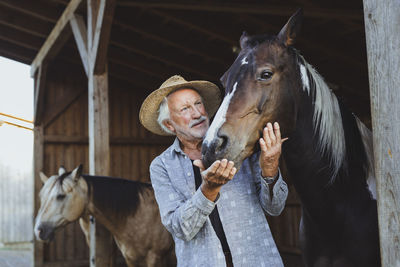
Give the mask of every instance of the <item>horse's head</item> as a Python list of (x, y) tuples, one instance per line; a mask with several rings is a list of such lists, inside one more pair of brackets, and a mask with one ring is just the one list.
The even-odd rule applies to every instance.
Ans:
[(67, 172), (63, 167), (60, 168), (58, 175), (54, 175), (49, 178), (42, 173), (39, 174), (44, 184), (40, 192), (40, 197), (41, 205), (35, 220), (35, 227), (34, 229), (37, 239), (43, 241), (50, 241), (54, 236), (55, 230), (66, 225), (71, 222), (77, 220), (82, 214), (85, 208), (87, 201), (87, 184), (81, 176), (82, 167), (81, 165), (71, 172)]
[(222, 77), (221, 81), (226, 91), (225, 97), (204, 139), (202, 150), (204, 163), (207, 167), (217, 159), (226, 158), (235, 162), (235, 167), (240, 167), (243, 160), (254, 152), (263, 129), (267, 122), (279, 122), (283, 136), (287, 136), (294, 128), (296, 121), (296, 100), (301, 95), (295, 91), (301, 83), (301, 78), (297, 69), (295, 51), (291, 46), (298, 34), (302, 18), (302, 11), (298, 10), (289, 20), (277, 36), (249, 36), (244, 32), (240, 39), (241, 51), (233, 64)]

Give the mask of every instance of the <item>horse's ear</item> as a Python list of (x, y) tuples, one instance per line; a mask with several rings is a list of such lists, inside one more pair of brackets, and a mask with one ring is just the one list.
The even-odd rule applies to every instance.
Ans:
[(243, 32), (240, 38), (240, 45), (242, 50), (246, 48), (247, 46), (248, 37), (249, 37), (247, 33), (248, 32), (243, 31)]
[(58, 175), (60, 176), (64, 174), (65, 172), (66, 174), (66, 168), (65, 170), (64, 166), (60, 166), (59, 170), (58, 171)]
[(75, 181), (78, 181), (81, 176), (82, 172), (82, 164), (79, 165), (79, 166), (72, 171), (71, 176)]
[(287, 46), (290, 46), (294, 44), (295, 40), (300, 32), (300, 30), (303, 18), (303, 9), (301, 8), (299, 9), (298, 9), (294, 15), (292, 15), (284, 27), (282, 28), (277, 37), (278, 40)]
[(49, 179), (43, 172), (39, 172), (39, 176), (40, 176), (42, 182), (44, 183)]

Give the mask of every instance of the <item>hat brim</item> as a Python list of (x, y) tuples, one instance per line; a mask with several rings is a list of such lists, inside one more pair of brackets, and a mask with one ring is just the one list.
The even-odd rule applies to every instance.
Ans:
[(192, 81), (184, 83), (171, 86), (160, 88), (151, 93), (144, 101), (142, 105), (140, 110), (139, 117), (140, 121), (145, 128), (150, 131), (158, 135), (169, 136), (173, 134), (165, 132), (158, 123), (158, 110), (161, 103), (163, 99), (171, 93), (179, 89), (190, 88), (195, 89), (202, 96), (204, 103), (205, 107), (209, 117), (212, 117), (216, 112), (218, 108), (221, 101), (221, 94), (219, 88), (214, 84), (210, 82), (206, 81)]

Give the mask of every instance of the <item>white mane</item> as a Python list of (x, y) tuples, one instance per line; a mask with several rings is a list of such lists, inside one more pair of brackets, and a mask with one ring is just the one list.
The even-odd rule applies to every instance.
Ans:
[[(318, 146), (322, 154), (328, 153), (333, 167), (333, 180), (342, 165), (345, 154), (345, 138), (340, 109), (337, 99), (326, 83), (321, 75), (309, 64), (305, 61), (303, 57), (299, 55), (300, 59), (299, 64), (300, 70), (300, 74), (303, 84), (303, 88), (309, 95), (314, 97), (314, 112), (313, 116), (314, 126), (314, 131), (318, 133), (319, 139)], [(311, 85), (309, 80), (311, 75)]]

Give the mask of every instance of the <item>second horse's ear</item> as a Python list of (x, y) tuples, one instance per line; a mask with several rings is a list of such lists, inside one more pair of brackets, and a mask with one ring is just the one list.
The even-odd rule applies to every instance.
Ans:
[(286, 46), (290, 46), (294, 44), (296, 39), (299, 35), (302, 22), (303, 18), (303, 11), (301, 8), (296, 11), (294, 15), (292, 15), (284, 27), (282, 28), (277, 37), (278, 40)]
[(39, 176), (40, 176), (42, 182), (44, 183), (49, 179), (43, 172), (39, 172)]
[(58, 175), (60, 176), (64, 174), (65, 172), (66, 174), (66, 168), (65, 170), (64, 166), (60, 166), (59, 170), (58, 171)]
[(81, 176), (82, 172), (82, 164), (79, 165), (79, 166), (72, 171), (71, 176), (74, 180), (74, 181), (78, 181)]

